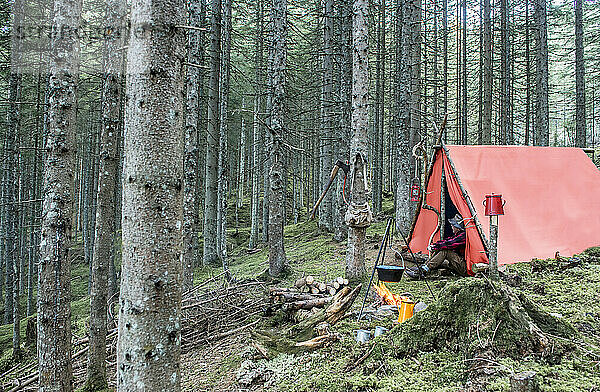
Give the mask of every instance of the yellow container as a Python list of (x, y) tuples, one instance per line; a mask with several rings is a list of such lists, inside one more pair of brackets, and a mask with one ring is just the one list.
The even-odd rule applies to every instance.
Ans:
[(413, 316), (414, 307), (416, 303), (409, 298), (403, 297), (401, 300), (401, 302), (398, 307), (399, 314), (398, 321), (400, 323), (402, 323), (407, 320)]

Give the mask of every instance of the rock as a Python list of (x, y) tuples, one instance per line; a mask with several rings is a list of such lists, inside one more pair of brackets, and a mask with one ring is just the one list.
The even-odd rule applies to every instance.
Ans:
[(250, 360), (244, 360), (236, 372), (236, 380), (240, 386), (248, 388), (255, 384), (261, 383), (261, 384), (265, 382), (267, 378), (265, 376), (264, 368), (258, 366), (257, 364)]
[(417, 313), (426, 310), (428, 306), (427, 304), (421, 301), (420, 301), (416, 303), (414, 308), (413, 311), (415, 313)]

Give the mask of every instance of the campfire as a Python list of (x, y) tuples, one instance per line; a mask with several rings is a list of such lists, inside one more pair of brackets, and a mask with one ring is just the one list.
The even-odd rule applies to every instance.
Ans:
[(393, 293), (385, 286), (384, 282), (380, 282), (379, 285), (373, 285), (378, 295), (383, 302), (390, 305), (394, 305), (398, 307), (402, 301), (402, 297)]
[(415, 304), (408, 293), (399, 295), (393, 293), (385, 286), (384, 282), (380, 282), (379, 285), (375, 285), (373, 286), (382, 302), (386, 304), (395, 306), (398, 312), (398, 322), (402, 323), (411, 317), (412, 317)]

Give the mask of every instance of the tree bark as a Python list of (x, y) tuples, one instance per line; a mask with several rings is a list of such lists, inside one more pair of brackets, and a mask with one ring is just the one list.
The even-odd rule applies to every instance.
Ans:
[(582, 148), (586, 147), (586, 116), (585, 77), (584, 47), (583, 16), (583, 0), (575, 0), (575, 46), (576, 52), (575, 57), (576, 79), (576, 130), (575, 145)]
[(260, 222), (260, 213), (259, 180), (261, 163), (260, 162), (260, 145), (262, 130), (262, 119), (261, 114), (263, 106), (262, 86), (263, 82), (263, 74), (262, 70), (263, 64), (263, 4), (262, 0), (256, 0), (256, 21), (257, 29), (255, 41), (255, 78), (254, 95), (253, 131), (252, 154), (252, 164), (251, 168), (252, 174), (251, 216), (251, 231), (249, 243), (249, 249), (254, 249), (258, 243), (258, 239)]
[(126, 12), (126, 6), (121, 0), (107, 0), (106, 4), (105, 19), (109, 26), (113, 26), (112, 34), (106, 35), (104, 43), (103, 63), (102, 124), (100, 139), (100, 160), (98, 174), (98, 186), (96, 192), (97, 205), (96, 214), (95, 236), (92, 259), (92, 268), (90, 302), (89, 348), (86, 386), (92, 390), (100, 390), (107, 387), (106, 366), (106, 348), (108, 297), (109, 261), (114, 257), (116, 204), (115, 179), (118, 175), (118, 138), (120, 137), (121, 103), (122, 88), (121, 83), (123, 56), (120, 49), (123, 45), (124, 19)]
[(490, 0), (483, 0), (483, 22), (484, 26), (483, 37), (483, 109), (482, 140), (482, 144), (491, 144), (492, 104), (492, 90), (493, 80), (492, 57), (492, 39), (491, 34), (492, 30), (491, 11), (491, 7)]
[(346, 222), (349, 226), (348, 249), (346, 259), (346, 277), (350, 279), (360, 278), (364, 273), (366, 227), (370, 224), (371, 213), (367, 197), (367, 189), (366, 166), (368, 162), (368, 93), (369, 79), (368, 56), (368, 0), (353, 0), (353, 67), (352, 90), (352, 133), (350, 143), (350, 165), (351, 199), (346, 216)]
[(385, 60), (384, 47), (385, 49), (385, 0), (380, 0), (377, 27), (376, 52), (375, 91), (375, 99), (373, 143), (373, 154), (375, 158), (373, 164), (373, 190), (372, 194), (373, 206), (373, 212), (376, 214), (380, 212), (382, 207), (382, 191), (383, 173), (381, 160), (383, 155), (383, 137), (382, 132), (384, 128), (383, 123), (384, 116), (383, 112), (385, 108), (383, 104), (385, 95), (383, 79), (385, 74), (384, 64)]
[(284, 246), (284, 197), (285, 193), (283, 175), (283, 136), (285, 132), (284, 116), (285, 104), (286, 79), (285, 75), (286, 67), (287, 9), (287, 0), (272, 0), (271, 20), (273, 32), (272, 39), (272, 84), (271, 123), (270, 130), (271, 137), (269, 182), (270, 186), (269, 215), (269, 275), (274, 276), (281, 276), (286, 266), (286, 256)]
[(123, 172), (122, 242), (122, 278), (117, 353), (117, 386), (119, 391), (179, 391), (180, 387), (182, 248), (184, 135), (183, 130), (183, 71), (185, 40), (185, 31), (177, 27), (185, 23), (185, 3), (181, 0), (137, 0), (132, 5), (131, 32), (128, 52), (126, 126), (124, 145), (125, 157)]
[(411, 138), (410, 115), (410, 90), (411, 86), (410, 57), (410, 26), (407, 20), (410, 16), (407, 2), (396, 1), (396, 39), (395, 90), (395, 119), (397, 132), (395, 149), (396, 169), (396, 197), (395, 210), (397, 228), (405, 233), (410, 229), (413, 207), (410, 200), (411, 165), (410, 142)]
[(227, 261), (227, 246), (226, 242), (227, 236), (226, 232), (227, 224), (227, 204), (229, 171), (228, 152), (228, 115), (230, 71), (231, 23), (231, 0), (223, 0), (222, 53), (222, 60), (220, 84), (220, 104), (219, 139), (219, 166), (218, 189), (218, 199), (219, 207), (217, 213), (217, 220), (218, 224), (217, 231), (217, 246), (220, 260), (224, 271), (229, 278), (230, 273)]
[[(320, 135), (320, 188), (324, 189), (330, 178), (330, 174), (333, 163), (333, 112), (332, 108), (333, 100), (333, 24), (334, 20), (333, 9), (333, 0), (323, 0), (323, 15), (324, 19), (323, 28), (323, 53), (321, 66), (322, 70), (321, 102)], [(333, 203), (334, 197), (333, 192), (328, 192), (323, 199), (319, 207), (319, 225), (329, 231), (333, 231)]]
[(218, 265), (217, 222), (218, 194), (218, 162), (219, 140), (219, 88), (221, 44), (221, 0), (211, 0), (211, 34), (210, 57), (210, 72), (208, 92), (208, 102), (207, 135), (205, 189), (204, 202), (204, 219), (203, 236), (204, 244), (203, 261), (204, 265)]
[(501, 76), (500, 115), (500, 138), (499, 142), (503, 145), (508, 143), (509, 137), (510, 118), (509, 113), (510, 107), (510, 70), (509, 55), (510, 51), (509, 32), (509, 23), (508, 0), (501, 0), (501, 24), (500, 28), (501, 42), (501, 64), (500, 68)]
[(544, 146), (549, 146), (549, 115), (548, 92), (548, 39), (547, 28), (546, 5), (546, 0), (535, 0), (534, 18), (536, 25), (536, 79), (535, 122), (535, 145)]
[[(200, 86), (203, 80), (203, 70), (193, 66), (188, 66), (186, 72), (186, 88), (185, 139), (184, 168), (184, 200), (183, 211), (184, 215), (183, 226), (183, 278), (184, 290), (189, 290), (193, 287), (194, 267), (198, 264), (199, 254), (199, 192), (198, 188), (199, 130)], [(203, 65), (201, 41), (203, 32), (194, 29), (187, 31), (188, 39), (188, 63)], [(204, 17), (201, 12), (201, 5), (199, 0), (195, 0), (188, 3), (188, 22), (191, 27), (203, 28)]]
[(529, 0), (525, 0), (525, 70), (526, 76), (525, 119), (525, 145), (529, 145), (531, 138), (531, 74), (530, 67), (531, 69), (530, 52), (530, 35)]
[[(340, 47), (341, 55), (340, 74), (339, 127), (337, 145), (339, 158), (349, 156), (349, 150), (348, 141), (350, 133), (351, 123), (352, 101), (352, 10), (350, 2), (343, 0), (340, 5)], [(338, 175), (336, 191), (337, 196), (334, 214), (334, 239), (340, 242), (348, 239), (348, 229), (344, 221), (345, 212), (347, 208), (344, 196), (348, 187), (348, 178), (344, 179), (342, 175)], [(345, 183), (346, 189), (343, 188)]]
[(21, 276), (21, 259), (19, 255), (19, 247), (20, 231), (18, 226), (22, 213), (19, 202), (20, 197), (19, 180), (19, 161), (20, 157), (19, 136), (21, 125), (21, 108), (19, 103), (21, 99), (22, 81), (21, 57), (22, 51), (21, 34), (24, 15), (24, 1), (16, 0), (13, 4), (13, 23), (11, 31), (11, 43), (9, 86), (9, 107), (7, 119), (6, 156), (8, 160), (6, 164), (5, 187), (6, 197), (3, 201), (7, 204), (5, 210), (5, 256), (7, 283), (6, 288), (5, 319), (6, 323), (12, 323), (13, 327), (12, 347), (13, 351), (12, 355), (13, 359), (18, 361), (21, 357), (20, 340), (20, 308), (19, 299)]
[(49, 85), (47, 117), (48, 124), (46, 134), (43, 186), (44, 199), (42, 213), (40, 255), (38, 282), (38, 337), (37, 346), (38, 356), (39, 392), (70, 392), (73, 388), (73, 380), (71, 360), (70, 257), (70, 249), (72, 241), (72, 206), (74, 170), (76, 95), (79, 55), (79, 38), (75, 32), (80, 28), (81, 1), (54, 0), (54, 6), (52, 31), (65, 34), (54, 34), (51, 39), (51, 49), (49, 57)]

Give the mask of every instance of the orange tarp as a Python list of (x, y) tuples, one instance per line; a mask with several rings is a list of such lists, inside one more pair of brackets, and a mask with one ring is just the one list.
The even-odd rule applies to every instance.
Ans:
[[(483, 202), (486, 194), (501, 194), (506, 203), (504, 209), (505, 215), (499, 217), (498, 254), (499, 265), (541, 258), (553, 257), (557, 250), (565, 257), (582, 251), (589, 247), (600, 245), (600, 172), (582, 149), (566, 148), (513, 146), (447, 146), (449, 157), (466, 192), (475, 207), (476, 216), (487, 238), (489, 231), (489, 217), (485, 216)], [(465, 253), (469, 272), (473, 263), (487, 261), (483, 245), (464, 197), (445, 153), (438, 150), (431, 177), (427, 185), (427, 203), (440, 209), (440, 180), (443, 165), (450, 197), (462, 216), (466, 218), (467, 242)], [(413, 251), (427, 253), (426, 249), (429, 239), (437, 224), (437, 214), (427, 210), (421, 210), (410, 241)]]

